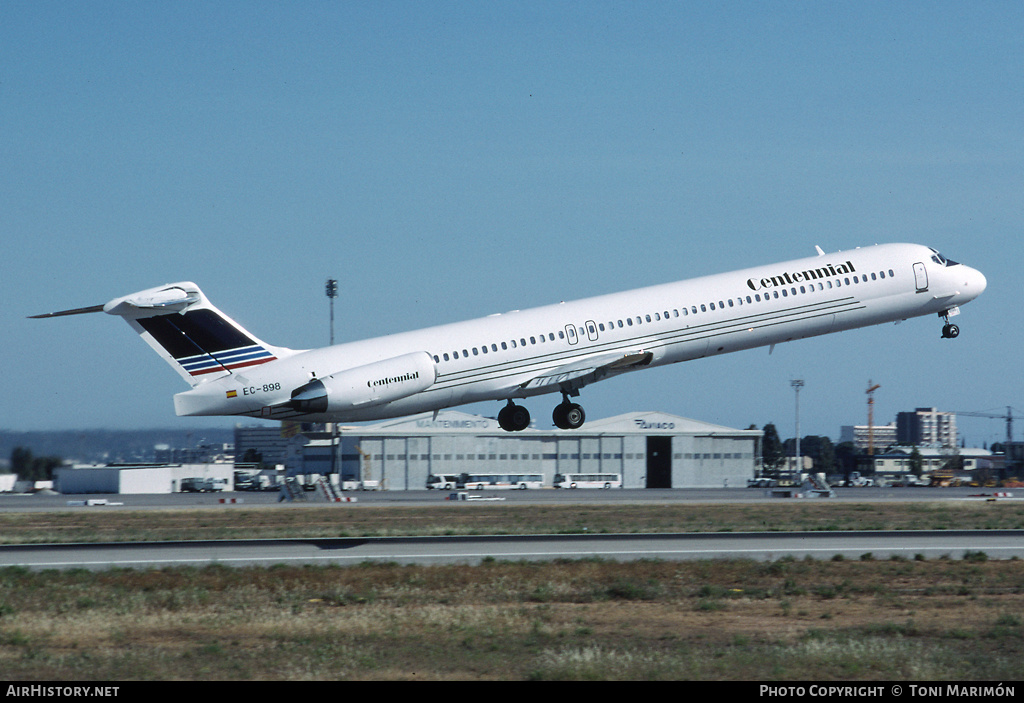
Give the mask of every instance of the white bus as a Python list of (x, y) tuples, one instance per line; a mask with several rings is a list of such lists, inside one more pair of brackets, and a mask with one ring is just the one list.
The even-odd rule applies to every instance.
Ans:
[(459, 487), (471, 490), (500, 489), (534, 489), (543, 487), (543, 474), (497, 474), (475, 473), (473, 474), (462, 474)]
[(621, 474), (615, 473), (571, 473), (563, 474), (559, 473), (554, 476), (554, 488), (600, 488), (604, 489), (621, 488), (622, 484)]

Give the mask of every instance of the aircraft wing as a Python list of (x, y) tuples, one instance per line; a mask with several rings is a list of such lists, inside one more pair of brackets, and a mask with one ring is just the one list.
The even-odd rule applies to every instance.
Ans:
[(653, 358), (653, 353), (641, 350), (623, 352), (616, 352), (591, 356), (547, 371), (520, 385), (525, 389), (534, 389), (548, 387), (563, 387), (567, 384), (575, 389), (599, 380), (615, 372), (649, 364)]

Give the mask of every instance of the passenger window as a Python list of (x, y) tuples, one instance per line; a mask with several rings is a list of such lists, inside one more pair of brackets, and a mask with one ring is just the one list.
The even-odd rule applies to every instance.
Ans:
[(478, 356), (478, 348), (475, 347), (471, 349), (474, 356)]
[(786, 289), (783, 289), (782, 292), (782, 296), (784, 297), (788, 297), (788, 293)]
[(716, 308), (715, 303), (711, 302), (709, 306), (712, 311), (716, 310)]
[(439, 359), (438, 355), (433, 355), (433, 359), (435, 360), (435, 363), (440, 363), (440, 357)]
[(506, 342), (502, 342), (501, 345), (502, 350), (507, 350), (508, 348), (507, 344)]
[(525, 347), (526, 346), (526, 342), (525, 338), (521, 338), (520, 340), (521, 346)]
[(707, 308), (705, 304), (701, 304), (700, 309), (701, 312), (706, 312), (707, 310)]
[(530, 339), (531, 346), (536, 344), (536, 340), (535, 337), (531, 336)]
[(444, 353), (443, 356), (444, 361), (446, 361), (446, 362), (450, 360), (450, 358), (448, 353)]
[(628, 326), (632, 326), (633, 325), (632, 318), (628, 318), (627, 317), (626, 322)]
[(454, 351), (453, 354), (453, 358), (455, 359), (459, 359), (459, 355), (458, 351)]

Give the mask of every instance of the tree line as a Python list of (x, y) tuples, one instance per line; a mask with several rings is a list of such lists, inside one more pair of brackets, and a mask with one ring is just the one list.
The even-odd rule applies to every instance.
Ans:
[[(838, 473), (847, 474), (858, 469), (858, 458), (864, 454), (851, 442), (833, 443), (829, 437), (810, 435), (800, 439), (800, 454), (813, 460), (813, 471), (824, 473)], [(774, 424), (770, 423), (763, 427), (762, 452), (762, 464), (766, 473), (775, 473), (782, 469), (788, 456), (796, 456), (795, 438), (781, 440)], [(923, 459), (917, 447), (913, 447), (908, 457), (910, 464), (910, 473), (920, 477), (923, 467)]]
[(10, 459), (10, 472), (18, 475), (19, 480), (26, 481), (46, 481), (53, 480), (53, 472), (63, 464), (63, 458), (56, 456), (34, 456), (30, 448), (22, 446), (13, 447)]

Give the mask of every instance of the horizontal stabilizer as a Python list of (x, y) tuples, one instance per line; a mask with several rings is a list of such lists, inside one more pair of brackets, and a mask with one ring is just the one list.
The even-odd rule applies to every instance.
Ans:
[(102, 312), (104, 311), (104, 304), (92, 306), (72, 309), (29, 316), (27, 317), (30, 319), (39, 319), (64, 316)]

